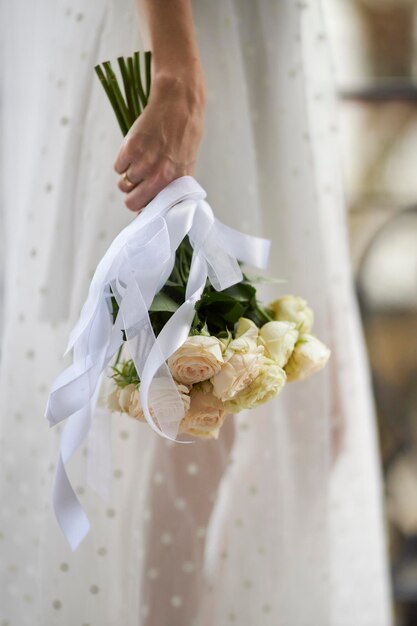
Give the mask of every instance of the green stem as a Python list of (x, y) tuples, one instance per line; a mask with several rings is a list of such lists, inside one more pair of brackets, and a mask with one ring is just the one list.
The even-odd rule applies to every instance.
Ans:
[(123, 82), (124, 90), (128, 108), (131, 123), (132, 125), (138, 115), (135, 115), (135, 109), (132, 94), (131, 88), (131, 84), (128, 71), (126, 62), (123, 56), (117, 58), (118, 63)]
[(149, 98), (151, 85), (151, 51), (147, 51), (143, 54), (145, 54), (145, 66), (146, 88), (146, 95), (147, 99)]
[(107, 79), (116, 99), (118, 104), (125, 123), (128, 130), (132, 123), (130, 119), (130, 114), (125, 102), (118, 84), (116, 76), (113, 71), (110, 63), (111, 62), (107, 61), (102, 64), (106, 73)]
[(119, 362), (120, 358), (123, 349), (123, 345), (122, 343), (117, 353), (115, 362), (114, 363), (113, 368), (116, 368)]
[(270, 321), (274, 321), (274, 319), (270, 314), (267, 308), (263, 306), (257, 301), (254, 310), (258, 315), (262, 323), (263, 324), (264, 324)]
[(135, 52), (133, 59), (134, 71), (135, 87), (139, 95), (142, 104), (142, 108), (146, 107), (147, 101), (147, 97), (144, 91), (141, 78), (141, 74), (140, 59), (139, 52)]
[(129, 83), (131, 91), (133, 102), (135, 116), (135, 120), (141, 113), (141, 110), (138, 93), (135, 87), (134, 74), (134, 70), (133, 61), (132, 57), (127, 57), (127, 68), (129, 79)]
[(126, 135), (128, 128), (127, 128), (122, 115), (116, 99), (111, 88), (110, 87), (101, 67), (98, 64), (94, 69), (104, 89), (112, 107), (116, 116), (119, 126), (123, 135)]

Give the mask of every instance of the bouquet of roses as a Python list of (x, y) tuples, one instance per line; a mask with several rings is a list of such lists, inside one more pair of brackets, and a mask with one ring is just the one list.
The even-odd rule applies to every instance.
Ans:
[[(73, 362), (52, 383), (45, 414), (51, 426), (66, 422), (61, 442), (54, 486), (54, 508), (59, 523), (72, 548), (76, 548), (89, 531), (89, 522), (69, 479), (66, 464), (88, 439), (94, 417), (99, 428), (104, 422), (96, 410), (103, 381), (111, 387), (103, 402), (111, 409), (148, 423), (153, 430), (167, 439), (188, 443), (176, 438), (178, 433), (209, 439), (216, 438), (227, 414), (253, 408), (279, 394), (287, 382), (306, 378), (324, 366), (331, 352), (312, 333), (313, 313), (304, 300), (288, 294), (265, 307), (257, 300), (255, 280), (242, 271), (243, 265), (266, 269), (270, 241), (241, 233), (219, 222), (205, 198), (207, 194), (192, 176), (183, 176), (172, 181), (149, 202), (144, 210), (117, 235), (98, 264), (78, 321), (71, 332), (66, 352), (73, 351)], [(145, 53), (143, 62), (137, 52), (131, 57), (118, 59), (124, 95), (109, 61), (95, 68), (108, 96), (124, 136), (146, 106), (150, 90), (151, 75), (150, 53)]]
[[(180, 432), (203, 438), (217, 438), (226, 415), (254, 408), (279, 394), (287, 382), (305, 379), (324, 367), (330, 355), (329, 349), (311, 333), (313, 313), (304, 300), (295, 296), (287, 295), (273, 302), (264, 312), (265, 323), (258, 325), (261, 320), (254, 305), (254, 286), (249, 282), (239, 284), (244, 293), (253, 294), (248, 301), (236, 291), (234, 296), (232, 289), (221, 292), (219, 298), (211, 298), (213, 290), (209, 285), (196, 307), (196, 322), (188, 339), (168, 358), (168, 365), (184, 404), (185, 415), (180, 424)], [(139, 390), (140, 380), (132, 360), (126, 359), (113, 365), (114, 388), (107, 400), (110, 410), (122, 412), (141, 421), (146, 421), (141, 406)], [(150, 310), (150, 314), (159, 325), (158, 312)], [(172, 286), (168, 282), (166, 290)]]
[[(264, 308), (257, 299), (254, 281), (243, 273), (241, 281), (221, 291), (216, 290), (208, 278), (203, 291), (194, 308), (194, 315), (188, 338), (166, 361), (183, 405), (184, 414), (178, 431), (202, 438), (217, 438), (226, 415), (258, 406), (280, 393), (287, 382), (304, 379), (324, 367), (330, 355), (329, 349), (312, 334), (313, 312), (302, 298), (291, 295), (283, 296)], [(146, 104), (150, 89), (150, 52), (145, 53), (145, 79), (142, 81), (140, 57), (137, 51), (131, 59), (118, 58), (124, 89), (124, 96), (109, 61), (95, 68), (109, 98), (122, 131), (125, 135)], [(172, 272), (160, 291), (156, 294), (149, 309), (149, 319), (156, 337), (171, 317), (186, 300), (186, 291), (192, 260), (193, 249), (187, 236), (178, 247)], [(141, 404), (140, 389), (141, 381), (133, 359), (129, 357), (128, 346), (121, 346), (112, 368), (113, 388), (107, 399), (107, 405), (112, 411), (121, 412), (140, 421), (146, 421)], [(149, 395), (149, 412), (157, 423), (156, 406), (164, 395), (165, 379), (160, 379)], [(116, 320), (119, 307), (116, 298), (112, 297), (113, 315)]]

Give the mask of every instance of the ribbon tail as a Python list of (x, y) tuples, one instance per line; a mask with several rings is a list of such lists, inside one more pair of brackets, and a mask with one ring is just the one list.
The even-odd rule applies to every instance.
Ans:
[[(161, 330), (146, 360), (142, 373), (140, 391), (143, 412), (150, 414), (148, 404), (148, 397), (152, 391), (152, 383), (156, 374), (163, 368), (169, 378), (173, 380), (165, 360), (181, 346), (188, 337), (195, 311), (195, 305), (204, 290), (207, 278), (207, 264), (202, 254), (194, 249), (188, 282), (186, 290), (186, 300), (174, 313)], [(179, 413), (176, 417), (179, 421), (185, 413), (181, 402)], [(179, 443), (194, 443), (192, 442), (175, 440)]]
[(72, 550), (74, 552), (86, 536), (90, 529), (90, 524), (88, 518), (81, 505), (70, 483), (62, 458), (60, 453), (53, 489), (53, 504), (56, 517), (59, 524)]
[[(238, 260), (262, 268), (266, 267), (269, 249), (269, 241), (240, 233), (216, 220), (210, 207), (204, 199), (207, 195), (193, 177), (186, 176), (169, 183), (115, 239), (98, 265), (78, 322), (71, 332), (67, 352), (74, 347), (73, 364), (55, 380), (48, 400), (46, 415), (52, 425), (68, 419), (62, 437), (53, 500), (57, 519), (72, 549), (76, 549), (89, 531), (89, 521), (71, 485), (65, 465), (88, 436), (102, 375), (110, 360), (122, 343), (121, 330), (125, 331), (129, 349), (140, 379), (140, 397), (144, 414), (151, 428), (160, 436), (179, 443), (193, 443), (176, 439), (184, 413), (184, 403), (166, 362), (169, 357), (188, 337), (193, 319), (196, 303), (202, 294), (208, 277), (217, 291), (241, 281), (242, 275)], [(193, 254), (184, 302), (174, 313), (156, 338), (153, 330), (148, 311), (156, 294), (164, 285), (171, 272), (177, 248), (188, 233), (193, 247)], [(110, 296), (115, 297), (119, 305), (119, 313), (113, 326)], [(169, 403), (163, 400), (169, 392)]]
[(75, 550), (89, 531), (90, 525), (87, 517), (70, 483), (65, 466), (86, 437), (91, 424), (91, 406), (88, 404), (69, 418), (64, 430), (60, 447), (60, 451), (53, 493), (53, 503), (56, 517), (72, 549)]
[[(114, 293), (119, 305), (119, 311), (124, 323), (124, 328), (131, 358), (134, 363), (140, 379), (140, 389), (142, 408), (145, 417), (150, 427), (159, 435), (172, 441), (176, 441), (175, 437), (178, 431), (177, 427), (168, 426), (166, 419), (157, 419), (161, 426), (157, 426), (148, 406), (148, 390), (154, 376), (158, 370), (163, 374), (176, 401), (175, 405), (182, 406), (182, 401), (168, 368), (165, 363), (166, 370), (162, 371), (164, 360), (161, 356), (158, 360), (159, 364), (148, 383), (145, 363), (149, 355), (159, 350), (159, 345), (153, 330), (148, 311), (140, 286), (133, 275), (125, 288), (125, 292), (122, 296), (120, 285), (116, 283), (113, 288)], [(175, 421), (176, 411), (170, 417), (170, 422)], [(147, 389), (145, 397), (143, 389)], [(133, 314), (136, 320), (131, 319)]]

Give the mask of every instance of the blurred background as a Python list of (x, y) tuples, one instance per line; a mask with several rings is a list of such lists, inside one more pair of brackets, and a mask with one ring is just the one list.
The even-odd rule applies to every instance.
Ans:
[(387, 520), (388, 524), (397, 621), (398, 626), (417, 626), (417, 0), (325, 0), (325, 10), (333, 51), (334, 69), (340, 102), (339, 118), (345, 188), (349, 211), (350, 239), (357, 289), (371, 365), (385, 478)]

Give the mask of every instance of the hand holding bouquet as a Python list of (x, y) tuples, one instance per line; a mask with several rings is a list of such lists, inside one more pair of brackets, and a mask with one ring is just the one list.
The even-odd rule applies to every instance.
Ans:
[[(314, 314), (303, 299), (293, 296), (284, 296), (265, 309), (256, 301), (256, 288), (245, 276), (243, 281), (221, 292), (216, 292), (209, 282), (195, 308), (195, 314), (189, 338), (166, 360), (184, 405), (185, 415), (181, 422), (179, 432), (203, 438), (217, 438), (226, 415), (255, 407), (280, 393), (286, 382), (305, 378), (322, 368), (329, 358), (330, 350), (311, 334)], [(145, 80), (141, 81), (139, 55), (135, 53), (132, 60), (118, 59), (123, 79), (126, 101), (121, 98), (116, 79), (108, 61), (102, 66), (110, 79), (108, 83), (100, 66), (96, 69), (114, 109), (124, 135), (140, 113), (135, 101), (145, 102), (150, 93), (150, 55), (145, 53)], [(184, 302), (192, 255), (192, 247), (184, 240), (178, 249), (172, 274), (162, 290), (157, 294), (149, 312), (153, 329), (156, 335), (176, 309)], [(113, 369), (114, 389), (107, 400), (109, 408), (126, 414), (140, 421), (146, 421), (140, 402), (140, 379), (132, 359), (120, 360), (120, 351)], [(153, 402), (158, 403), (165, 394), (163, 387), (157, 390), (153, 387)], [(128, 165), (128, 160), (124, 163), (119, 154), (119, 165)], [(154, 415), (151, 397), (150, 412)]]
[[(89, 531), (89, 522), (68, 479), (65, 465), (89, 434), (102, 377), (111, 361), (113, 389), (106, 401), (111, 409), (148, 423), (160, 436), (177, 441), (178, 432), (208, 439), (216, 438), (227, 414), (256, 407), (280, 393), (286, 382), (305, 378), (323, 367), (329, 357), (330, 351), (312, 334), (313, 312), (301, 298), (286, 295), (264, 308), (257, 299), (254, 283), (242, 270), (243, 264), (263, 269), (267, 265), (269, 241), (240, 233), (217, 220), (205, 199), (206, 193), (192, 176), (182, 176), (168, 183), (114, 240), (98, 265), (79, 319), (70, 336), (67, 352), (73, 348), (73, 364), (54, 380), (45, 414), (52, 426), (67, 420), (61, 443), (54, 492), (54, 506), (59, 523), (74, 549)], [(111, 102), (123, 132), (131, 125), (149, 93), (149, 64), (145, 91), (139, 80), (140, 66), (130, 59), (121, 64), (125, 94), (124, 99), (109, 62), (105, 64), (105, 72), (97, 70)]]

